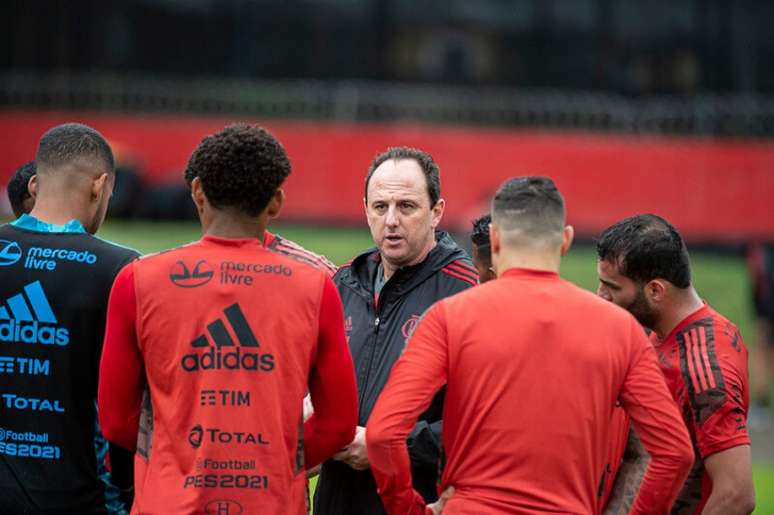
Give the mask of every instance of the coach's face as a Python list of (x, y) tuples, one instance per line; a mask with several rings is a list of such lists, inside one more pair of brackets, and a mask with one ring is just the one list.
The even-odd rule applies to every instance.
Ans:
[(646, 287), (620, 273), (619, 265), (613, 262), (598, 260), (597, 265), (599, 284), (597, 293), (601, 297), (629, 311), (644, 327), (653, 328), (657, 319), (657, 312), (648, 299), (645, 291)]
[(393, 267), (398, 267), (416, 264), (424, 259), (435, 243), (434, 231), (442, 217), (444, 205), (443, 199), (439, 199), (435, 206), (431, 206), (425, 176), (419, 164), (413, 159), (390, 159), (381, 164), (374, 172), (368, 184), (366, 203), (366, 214), (372, 237), (383, 259)]

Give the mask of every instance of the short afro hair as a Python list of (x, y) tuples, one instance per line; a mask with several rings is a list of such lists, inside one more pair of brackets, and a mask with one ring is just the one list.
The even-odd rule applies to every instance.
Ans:
[(14, 213), (17, 218), (25, 212), (24, 207), (24, 201), (31, 197), (28, 188), (28, 184), (32, 176), (36, 175), (36, 169), (35, 162), (33, 161), (24, 164), (15, 171), (10, 180), (7, 187), (7, 192), (10, 204)]
[(473, 221), (473, 230), (471, 236), (472, 243), (478, 247), (484, 247), (490, 245), (490, 236), (489, 227), (491, 223), (491, 214), (486, 214)]
[(47, 167), (54, 168), (71, 163), (80, 159), (96, 159), (101, 161), (106, 165), (108, 173), (114, 173), (115, 165), (112, 149), (104, 137), (96, 130), (88, 126), (78, 123), (67, 123), (49, 129), (40, 139), (36, 156), (36, 165), (43, 170)]
[(256, 216), (263, 212), (272, 197), (291, 171), (290, 162), (284, 149), (271, 133), (260, 127), (243, 124), (233, 124), (215, 134), (207, 137), (197, 146), (190, 158), (184, 176), (189, 185), (194, 178), (199, 177), (204, 193), (212, 206), (219, 209), (230, 207), (252, 216)]
[(421, 150), (409, 147), (392, 147), (376, 156), (369, 167), (365, 182), (365, 198), (367, 201), (367, 191), (371, 178), (375, 171), (380, 165), (389, 160), (398, 160), (413, 159), (418, 163), (424, 174), (426, 180), (429, 199), (431, 208), (435, 206), (440, 198), (441, 193), (440, 178), (440, 170), (430, 154)]

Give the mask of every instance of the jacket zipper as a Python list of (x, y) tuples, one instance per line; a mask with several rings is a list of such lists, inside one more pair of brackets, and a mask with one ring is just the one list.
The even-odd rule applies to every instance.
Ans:
[[(363, 383), (364, 389), (363, 395), (361, 397), (358, 412), (359, 416), (363, 413), (364, 405), (366, 398), (372, 364), (373, 364), (380, 322), (380, 317), (376, 314), (374, 321), (374, 331), (372, 343), (372, 347), (370, 351), (366, 372)], [(378, 306), (374, 305), (375, 314)]]

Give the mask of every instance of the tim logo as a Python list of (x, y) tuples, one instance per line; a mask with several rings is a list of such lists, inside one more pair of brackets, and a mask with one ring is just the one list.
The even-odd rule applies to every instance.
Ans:
[(419, 315), (412, 315), (403, 325), (401, 330), (402, 334), (406, 341), (412, 336), (421, 318)]
[(22, 252), (21, 248), (17, 242), (6, 240), (0, 240), (0, 266), (9, 266), (14, 264), (20, 260), (22, 256)]
[(66, 346), (69, 342), (69, 333), (67, 329), (57, 326), (58, 322), (39, 280), (24, 286), (24, 291), (7, 299), (4, 305), (0, 304), (0, 342), (17, 342), (21, 343)]
[(204, 508), (204, 513), (208, 515), (240, 515), (244, 512), (242, 506), (238, 502), (229, 500), (216, 500), (208, 503)]
[(209, 282), (212, 278), (214, 274), (212, 267), (208, 264), (206, 260), (199, 260), (194, 266), (191, 271), (184, 261), (178, 260), (171, 270), (169, 276), (172, 283), (179, 287), (186, 288), (193, 288), (201, 286)]
[(224, 315), (238, 343), (238, 346), (223, 320), (219, 318), (207, 325), (207, 332), (216, 345), (212, 347), (206, 333), (191, 341), (194, 352), (184, 355), (181, 360), (181, 367), (187, 372), (210, 370), (242, 370), (271, 372), (275, 366), (273, 354), (267, 353), (262, 354), (257, 351), (260, 345), (249, 325), (239, 305), (235, 303), (224, 309)]

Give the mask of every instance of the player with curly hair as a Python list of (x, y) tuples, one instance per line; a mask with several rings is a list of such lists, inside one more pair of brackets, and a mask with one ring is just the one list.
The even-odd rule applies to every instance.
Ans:
[[(134, 513), (302, 513), (306, 505), (306, 470), (328, 458), (352, 440), (357, 419), (357, 396), (353, 367), (345, 339), (341, 300), (328, 274), (266, 248), (263, 243), (267, 221), (279, 213), (284, 199), (282, 185), (292, 168), (281, 144), (265, 129), (247, 125), (232, 125), (204, 139), (190, 158), (186, 172), (205, 236), (197, 242), (144, 258), (122, 270), (111, 292), (99, 389), (100, 421), (107, 439), (136, 452)], [(301, 403), (308, 388), (317, 413), (304, 423)]]

